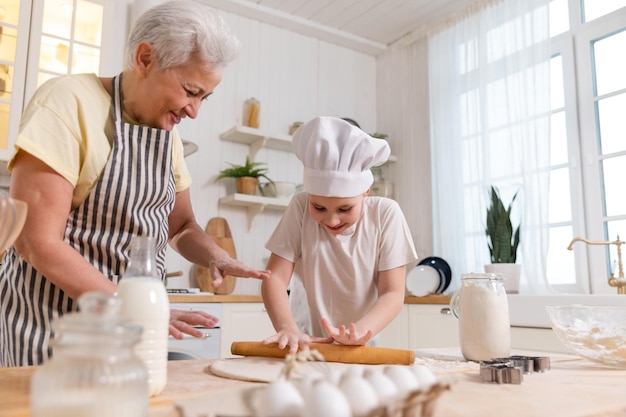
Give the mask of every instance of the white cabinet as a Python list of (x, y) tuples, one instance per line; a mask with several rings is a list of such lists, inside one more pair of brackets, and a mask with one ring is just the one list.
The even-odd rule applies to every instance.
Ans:
[(446, 305), (425, 304), (421, 305), (416, 304), (414, 305), (408, 305), (409, 349), (444, 347), (450, 347), (459, 346), (458, 327), (457, 319), (452, 315), (448, 306)]
[(401, 349), (414, 349), (434, 347), (450, 347), (459, 346), (457, 321), (455, 317), (451, 315), (448, 307), (444, 304), (405, 304), (400, 314), (380, 334), (380, 346)]
[[(425, 348), (450, 347), (460, 347), (458, 332), (458, 320), (451, 314), (447, 304), (405, 304), (401, 312), (380, 334), (380, 346), (385, 347), (411, 350)], [(546, 352), (554, 352), (567, 353), (568, 351), (558, 340), (551, 328), (537, 328), (513, 326), (511, 330), (511, 345), (513, 349)]]
[(254, 341), (259, 342), (275, 333), (272, 323), (262, 302), (256, 303), (223, 303), (221, 314), (221, 333), (220, 358), (234, 357), (231, 353), (231, 346), (234, 341)]

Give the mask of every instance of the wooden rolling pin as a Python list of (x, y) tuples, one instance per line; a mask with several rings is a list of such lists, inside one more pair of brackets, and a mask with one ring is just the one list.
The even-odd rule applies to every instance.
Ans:
[[(359, 364), (391, 364), (410, 365), (414, 363), (415, 356), (413, 351), (407, 350), (362, 346), (354, 346), (333, 344), (317, 343), (310, 343), (309, 348), (317, 350), (329, 362), (335, 362)], [(260, 342), (239, 341), (231, 343), (231, 351), (232, 355), (284, 358), (289, 352), (288, 348), (280, 349), (276, 343), (267, 345)]]

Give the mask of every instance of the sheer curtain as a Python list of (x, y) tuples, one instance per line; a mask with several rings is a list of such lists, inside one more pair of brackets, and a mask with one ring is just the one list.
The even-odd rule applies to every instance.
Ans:
[(549, 0), (506, 0), (484, 2), (428, 36), (428, 47), (433, 209), (434, 250), (450, 262), (457, 276), (465, 272), (482, 272), (490, 259), (484, 228), (490, 186), (497, 186), (505, 204), (518, 192), (513, 208), (514, 227), (521, 222), (521, 240), (517, 263), (522, 265), (521, 293), (550, 292), (545, 276), (548, 241), (548, 206), (550, 147)]

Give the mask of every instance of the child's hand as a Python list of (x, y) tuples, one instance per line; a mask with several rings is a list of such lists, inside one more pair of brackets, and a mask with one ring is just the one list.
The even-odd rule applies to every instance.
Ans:
[(321, 321), (321, 325), (328, 335), (336, 342), (346, 345), (364, 345), (371, 339), (373, 335), (371, 330), (369, 330), (363, 335), (358, 332), (355, 323), (349, 323), (349, 330), (342, 324), (338, 329), (332, 325), (328, 319), (323, 318)]
[(289, 353), (293, 354), (301, 350), (305, 350), (309, 348), (309, 343), (313, 342), (320, 343), (333, 343), (333, 338), (326, 338), (312, 337), (297, 330), (288, 331), (286, 330), (281, 330), (274, 335), (263, 340), (264, 344), (278, 343), (278, 348), (283, 349), (287, 346), (289, 346)]

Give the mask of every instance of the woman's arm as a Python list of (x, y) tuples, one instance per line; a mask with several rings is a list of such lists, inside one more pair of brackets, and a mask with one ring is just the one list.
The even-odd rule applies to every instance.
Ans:
[(252, 278), (265, 279), (269, 277), (269, 270), (261, 271), (250, 268), (241, 262), (233, 259), (208, 236), (196, 222), (191, 203), (189, 189), (177, 193), (174, 208), (169, 217), (169, 242), (172, 247), (190, 262), (208, 267), (214, 280), (213, 284), (218, 287), (224, 276), (229, 275)]
[(110, 293), (115, 292), (115, 285), (73, 248), (64, 241), (66, 224), (71, 208), (74, 186), (39, 159), (24, 151), (19, 151), (15, 158), (11, 178), (10, 193), (12, 197), (26, 202), (28, 206), (27, 218), (21, 233), (15, 242), (15, 248), (20, 255), (50, 281), (60, 288), (70, 297), (75, 300), (84, 292), (95, 290)]

